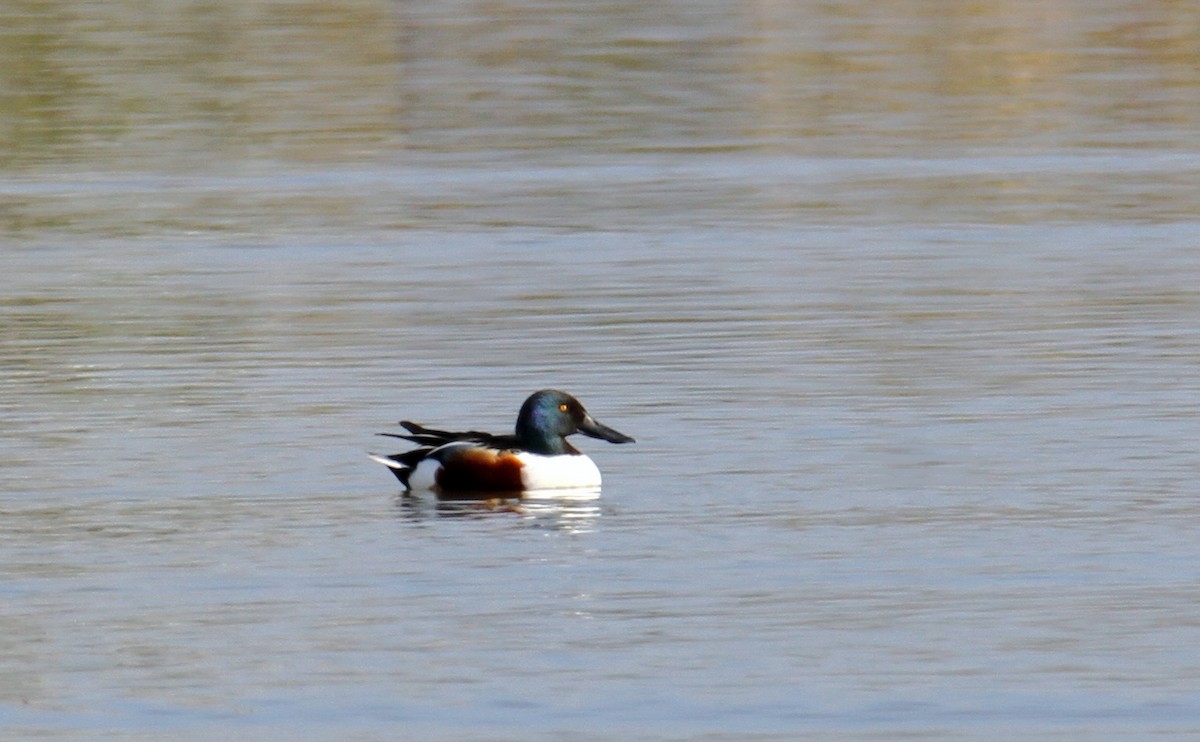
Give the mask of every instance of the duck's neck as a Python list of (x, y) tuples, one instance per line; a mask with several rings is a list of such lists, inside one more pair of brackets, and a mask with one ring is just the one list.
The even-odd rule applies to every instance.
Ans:
[(575, 455), (580, 453), (563, 436), (545, 432), (529, 426), (523, 426), (519, 424), (516, 430), (517, 439), (522, 448), (532, 453), (549, 456), (560, 455)]

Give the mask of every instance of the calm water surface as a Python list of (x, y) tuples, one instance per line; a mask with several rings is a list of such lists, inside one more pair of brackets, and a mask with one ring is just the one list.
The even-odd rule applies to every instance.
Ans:
[[(1199, 11), (1175, 2), (806, 4), (701, 2), (388, 3), (357, 0), (338, 4), (73, 2), (11, 3), (0, 12), (0, 620), (0, 730), (10, 739), (1006, 739), (1193, 738), (1200, 734), (1200, 294)], [(392, 477), (364, 457), (398, 419), (506, 431), (528, 392), (549, 385), (576, 392), (597, 418), (639, 439), (633, 447), (581, 441), (606, 476), (601, 497), (551, 499), (498, 510), (402, 497)]]

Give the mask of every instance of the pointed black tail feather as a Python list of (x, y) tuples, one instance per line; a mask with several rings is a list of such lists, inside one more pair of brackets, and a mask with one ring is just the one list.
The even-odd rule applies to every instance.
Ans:
[(368, 456), (373, 460), (388, 467), (391, 472), (407, 490), (409, 486), (408, 480), (414, 469), (429, 448), (421, 448), (401, 454), (386, 456), (368, 453)]

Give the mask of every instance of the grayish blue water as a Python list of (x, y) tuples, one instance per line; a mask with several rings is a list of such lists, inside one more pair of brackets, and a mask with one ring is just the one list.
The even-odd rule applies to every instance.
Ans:
[[(421, 4), (358, 1), (330, 4), (135, 2), (17, 3), (0, 10), (0, 413), (0, 733), (11, 739), (983, 739), (1193, 738), (1200, 734), (1200, 369), (1199, 10), (1173, 2), (800, 4), (738, 2)], [(499, 509), (402, 497), (391, 475), (365, 458), (398, 419), (507, 432), (525, 395), (548, 385), (573, 391), (597, 418), (639, 439), (632, 447), (580, 441), (605, 474), (599, 500), (552, 500)]]

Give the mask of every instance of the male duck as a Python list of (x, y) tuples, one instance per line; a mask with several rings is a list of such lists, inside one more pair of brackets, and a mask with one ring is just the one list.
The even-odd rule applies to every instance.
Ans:
[(464, 492), (513, 492), (544, 489), (600, 487), (600, 473), (594, 462), (567, 442), (566, 437), (577, 432), (614, 443), (635, 442), (633, 438), (595, 421), (574, 397), (564, 392), (549, 389), (535, 392), (522, 404), (513, 435), (494, 435), (477, 431), (453, 432), (431, 429), (406, 421), (400, 423), (410, 434), (387, 433), (381, 434), (418, 443), (419, 448), (389, 456), (370, 454), (371, 459), (388, 467), (407, 490), (432, 489), (445, 493)]

